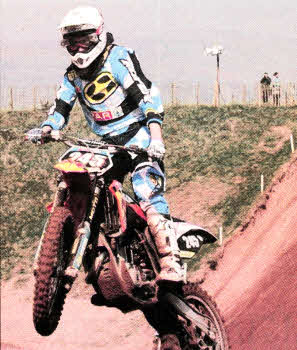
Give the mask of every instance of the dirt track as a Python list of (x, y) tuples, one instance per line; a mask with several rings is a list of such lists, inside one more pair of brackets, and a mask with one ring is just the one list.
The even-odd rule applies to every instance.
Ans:
[[(217, 271), (205, 270), (199, 272), (193, 279), (205, 278), (204, 287), (216, 300), (225, 318), (233, 350), (292, 350), (296, 348), (297, 340), (297, 324), (296, 320), (297, 300), (297, 284), (296, 273), (297, 267), (296, 252), (297, 224), (296, 220), (297, 204), (297, 155), (281, 170), (261, 201), (249, 216), (246, 227), (235, 234), (216, 255), (219, 260)], [(47, 350), (65, 350), (84, 349), (91, 350), (107, 348), (113, 350), (151, 349), (153, 330), (147, 325), (139, 311), (124, 315), (116, 309), (100, 308), (90, 305), (88, 296), (93, 294), (89, 289), (74, 291), (67, 300), (59, 327), (53, 335), (43, 338), (34, 331), (32, 323), (32, 277), (21, 284), (14, 279), (2, 284), (1, 299), (1, 339), (2, 349)], [(180, 214), (175, 211), (176, 217)]]

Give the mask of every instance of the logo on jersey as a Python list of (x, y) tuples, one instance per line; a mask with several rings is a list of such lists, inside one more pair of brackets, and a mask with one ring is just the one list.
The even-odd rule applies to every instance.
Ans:
[(92, 112), (93, 119), (96, 121), (107, 121), (113, 119), (113, 117), (111, 111), (105, 111), (101, 112), (97, 111), (93, 111), (95, 112)]
[(118, 85), (115, 80), (111, 73), (107, 72), (103, 72), (99, 74), (99, 75), (95, 80), (85, 86), (84, 91), (85, 98), (92, 104), (99, 104), (103, 102), (115, 91), (118, 86)]

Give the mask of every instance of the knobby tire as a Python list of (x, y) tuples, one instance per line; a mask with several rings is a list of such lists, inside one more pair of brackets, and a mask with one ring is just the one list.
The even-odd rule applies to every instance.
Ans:
[(74, 237), (74, 221), (71, 213), (69, 209), (62, 207), (57, 207), (51, 214), (44, 235), (37, 263), (36, 277), (33, 306), (33, 320), (36, 331), (43, 336), (47, 336), (53, 333), (57, 327), (61, 316), (67, 292), (64, 286), (65, 283), (63, 273), (67, 265)]
[[(183, 287), (184, 297), (185, 301), (194, 309), (206, 315), (211, 319), (214, 324), (217, 331), (220, 347), (216, 347), (211, 345), (211, 341), (206, 337), (201, 341), (206, 343), (199, 348), (199, 344), (192, 346), (187, 344), (183, 344), (181, 339), (181, 350), (204, 349), (211, 350), (213, 349), (226, 350), (230, 349), (227, 335), (224, 324), (224, 321), (216, 304), (208, 294), (202, 289), (198, 283), (188, 283)], [(199, 333), (199, 332), (192, 324), (193, 329), (192, 330), (193, 333)], [(200, 336), (197, 334), (197, 340)], [(204, 337), (200, 335), (201, 340)]]

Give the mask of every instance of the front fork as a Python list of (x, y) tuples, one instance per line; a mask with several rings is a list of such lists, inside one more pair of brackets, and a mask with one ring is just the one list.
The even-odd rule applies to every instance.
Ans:
[(74, 255), (74, 260), (73, 258), (72, 263), (67, 269), (70, 275), (77, 275), (78, 272), (82, 264), (84, 254), (90, 238), (91, 232), (90, 226), (94, 216), (99, 199), (100, 191), (100, 184), (96, 183), (91, 204), (90, 207), (89, 212), (86, 216), (86, 220), (83, 222), (82, 227), (78, 229), (77, 233), (77, 237), (74, 242), (71, 254)]

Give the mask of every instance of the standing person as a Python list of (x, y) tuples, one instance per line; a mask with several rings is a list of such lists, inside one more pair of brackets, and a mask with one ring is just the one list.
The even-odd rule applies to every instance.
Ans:
[(44, 134), (49, 134), (53, 130), (58, 130), (66, 126), (74, 103), (78, 99), (87, 122), (94, 133), (109, 143), (129, 146), (134, 145), (147, 149), (149, 155), (153, 160), (147, 157), (139, 156), (134, 159), (129, 159), (129, 169), (134, 193), (146, 215), (148, 224), (155, 241), (160, 257), (161, 272), (158, 277), (159, 281), (181, 282), (181, 266), (175, 231), (172, 226), (167, 202), (164, 197), (165, 185), (165, 179), (162, 160), (165, 153), (165, 148), (162, 136), (162, 126), (164, 113), (158, 88), (143, 74), (135, 52), (131, 49), (115, 45), (112, 34), (105, 31), (103, 18), (101, 13), (98, 9), (91, 7), (79, 7), (70, 11), (65, 17), (60, 26), (62, 37), (61, 45), (66, 49), (70, 56), (72, 63), (66, 71), (62, 85), (58, 91), (54, 106), (50, 110), (48, 117), (41, 125)]
[(263, 77), (260, 82), (261, 86), (262, 93), (262, 97), (263, 103), (267, 103), (268, 102), (269, 94), (270, 90), (271, 78), (269, 77), (267, 72), (265, 72)]
[(272, 87), (273, 105), (275, 106), (279, 106), (280, 104), (280, 83), (279, 74), (280, 73), (276, 72), (273, 74), (272, 83)]

